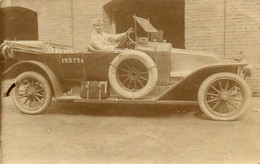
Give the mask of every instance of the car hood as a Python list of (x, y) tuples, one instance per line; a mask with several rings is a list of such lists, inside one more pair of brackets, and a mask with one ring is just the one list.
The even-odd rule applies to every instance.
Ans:
[(182, 49), (172, 48), (171, 51), (171, 53), (185, 55), (191, 55), (196, 56), (207, 57), (211, 58), (217, 62), (221, 61), (220, 60), (219, 55), (215, 53), (204, 51), (200, 51), (192, 50)]

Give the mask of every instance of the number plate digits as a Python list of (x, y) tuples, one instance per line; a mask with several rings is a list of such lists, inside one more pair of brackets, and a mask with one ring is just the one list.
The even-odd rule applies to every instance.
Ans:
[(84, 63), (84, 62), (83, 58), (61, 58), (61, 63), (66, 64), (72, 64), (76, 63), (77, 64)]

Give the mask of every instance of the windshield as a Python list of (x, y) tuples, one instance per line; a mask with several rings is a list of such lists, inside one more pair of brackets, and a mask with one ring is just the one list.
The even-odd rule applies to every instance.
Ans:
[(136, 22), (148, 33), (157, 33), (158, 32), (152, 25), (149, 21), (149, 20), (139, 17), (135, 16), (133, 16)]

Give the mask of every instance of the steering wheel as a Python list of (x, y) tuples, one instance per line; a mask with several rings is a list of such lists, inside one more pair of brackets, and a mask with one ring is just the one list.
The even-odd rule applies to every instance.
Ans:
[(125, 43), (129, 46), (133, 44), (134, 43), (135, 43), (130, 37), (129, 35), (134, 32), (134, 30), (132, 26), (131, 29), (130, 27), (122, 38), (121, 38), (116, 47), (122, 47)]

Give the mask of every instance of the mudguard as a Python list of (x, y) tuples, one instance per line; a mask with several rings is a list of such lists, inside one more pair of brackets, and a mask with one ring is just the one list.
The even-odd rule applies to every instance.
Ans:
[(216, 73), (223, 72), (228, 72), (232, 73), (237, 74), (240, 69), (238, 69), (244, 67), (248, 64), (246, 63), (228, 63), (222, 64), (219, 63), (215, 64), (202, 67), (196, 70), (179, 81), (169, 88), (156, 99), (156, 101), (159, 100), (197, 100), (197, 95), (200, 84), (209, 76)]
[(16, 63), (11, 66), (5, 71), (1, 74), (3, 75), (6, 74), (12, 70), (22, 65), (32, 65), (36, 66), (44, 72), (48, 77), (48, 79), (51, 85), (51, 87), (53, 91), (54, 97), (57, 98), (61, 96), (62, 96), (62, 89), (59, 81), (57, 77), (54, 73), (49, 67), (42, 63), (37, 61), (27, 60), (25, 61), (20, 61)]

